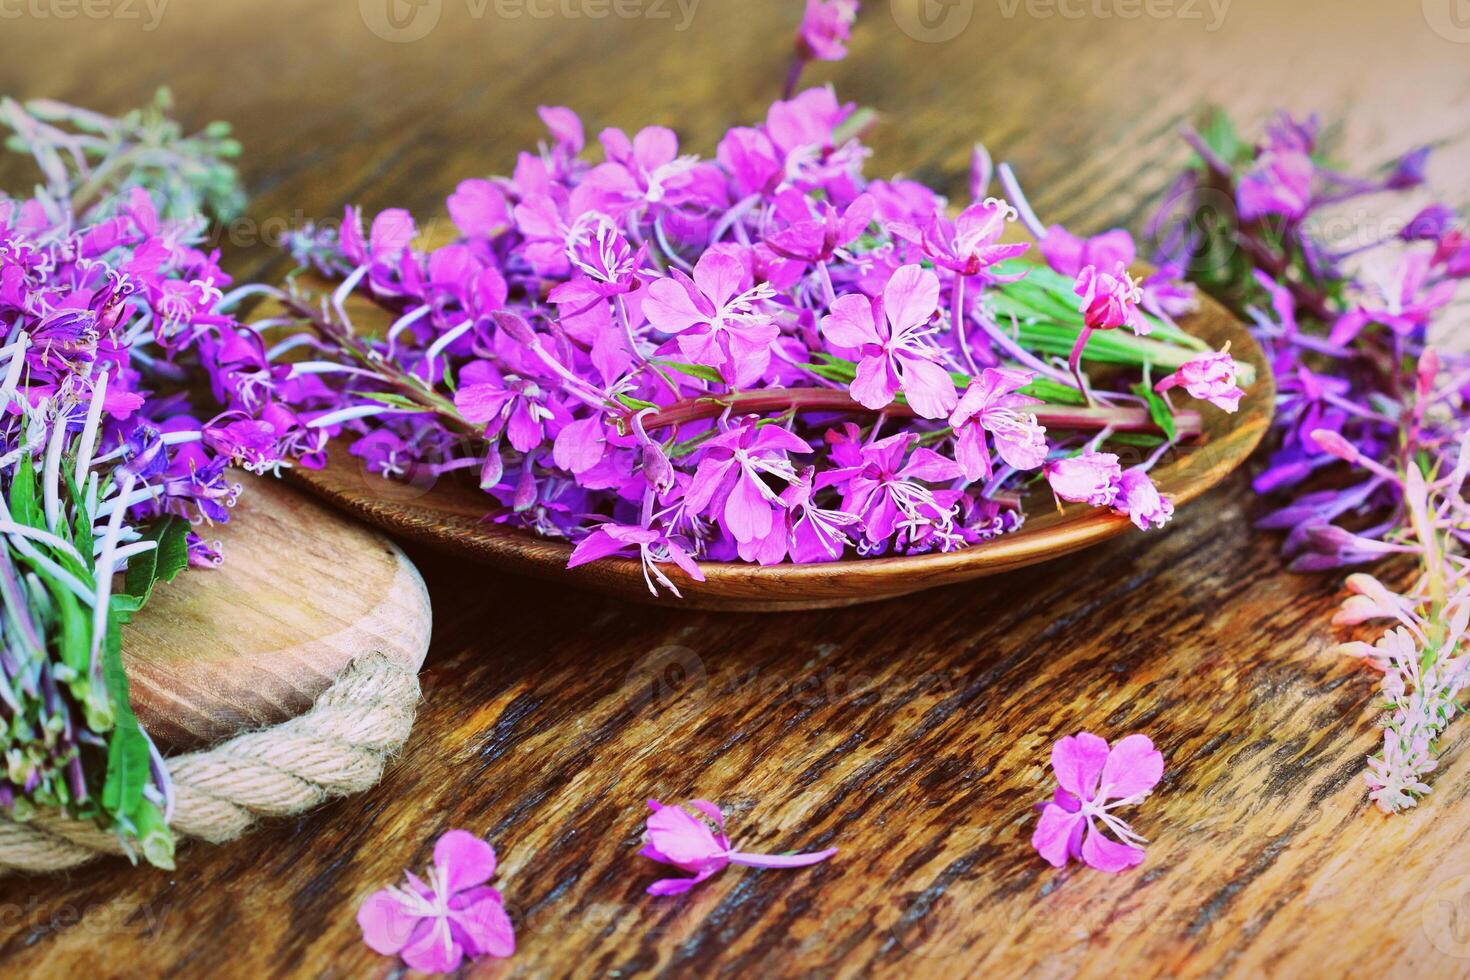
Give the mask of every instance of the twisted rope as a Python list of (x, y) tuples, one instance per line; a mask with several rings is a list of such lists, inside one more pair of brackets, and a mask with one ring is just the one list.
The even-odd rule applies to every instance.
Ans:
[[(179, 838), (197, 838), (217, 844), (238, 838), (263, 818), (296, 815), (336, 797), (362, 792), (378, 782), (387, 759), (402, 747), (412, 728), (420, 692), (416, 670), (379, 652), (360, 656), (318, 699), (307, 713), (271, 728), (242, 734), (210, 749), (168, 759), (176, 794), (172, 826)], [(125, 853), (117, 838), (91, 824), (53, 815), (18, 823), (0, 817), (0, 877), (14, 872), (53, 872), (73, 868), (102, 855)]]

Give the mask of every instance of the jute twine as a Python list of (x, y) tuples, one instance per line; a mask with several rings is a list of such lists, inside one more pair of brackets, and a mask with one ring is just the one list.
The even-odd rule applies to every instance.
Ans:
[[(238, 838), (263, 818), (296, 815), (334, 798), (361, 792), (378, 783), (387, 759), (403, 746), (411, 730), (420, 694), (416, 670), (379, 652), (361, 656), (322, 694), (307, 713), (271, 728), (242, 734), (210, 749), (167, 759), (177, 797), (171, 825), (180, 841), (191, 838), (220, 843)], [(0, 818), (0, 874), (53, 872), (73, 868), (101, 856), (125, 853), (117, 838), (91, 823), (50, 816), (19, 823)]]

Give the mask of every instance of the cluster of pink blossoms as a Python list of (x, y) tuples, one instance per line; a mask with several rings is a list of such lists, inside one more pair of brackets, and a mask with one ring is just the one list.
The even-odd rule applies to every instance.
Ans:
[[(989, 167), (977, 167), (974, 202), (953, 217), (945, 199), (917, 181), (865, 179), (864, 114), (818, 87), (772, 105), (763, 124), (731, 128), (709, 161), (687, 152), (666, 128), (602, 131), (600, 163), (587, 159), (583, 123), (567, 108), (542, 108), (550, 139), (536, 153), (522, 153), (510, 178), (464, 180), (446, 202), (459, 237), (440, 245), (421, 244), (411, 216), (389, 209), (367, 223), (351, 208), (339, 236), (304, 234), (292, 242), (302, 260), (342, 280), (330, 302), (316, 304), (297, 289), (277, 294), (300, 333), (280, 346), (310, 352), (292, 375), (320, 381), (292, 406), (315, 426), (350, 439), (350, 451), (381, 474), (424, 478), (459, 472), (485, 490), (493, 518), (576, 543), (573, 564), (619, 553), (641, 557), (651, 586), (674, 587), (667, 564), (699, 579), (697, 561), (806, 562), (960, 549), (1019, 528), (1024, 497), (1049, 479), (1056, 496), (1118, 510), (1143, 528), (1167, 522), (1171, 509), (1147, 474), (1175, 442), (1199, 433), (1199, 417), (1138, 384), (1143, 374), (1232, 411), (1240, 395), (1234, 362), (1181, 332), (1173, 318), (1191, 308), (1192, 294), (1168, 271), (1142, 283), (1127, 274), (1133, 242), (1121, 231), (1085, 242), (1058, 228), (1037, 228), (1047, 267), (1021, 260), (1029, 245), (1007, 236), (1018, 209), (987, 194)], [(346, 318), (349, 294), (368, 300), (383, 313), (386, 329), (373, 341)], [(1126, 432), (1130, 467), (1105, 443)], [(1128, 339), (1150, 332), (1147, 348)]]

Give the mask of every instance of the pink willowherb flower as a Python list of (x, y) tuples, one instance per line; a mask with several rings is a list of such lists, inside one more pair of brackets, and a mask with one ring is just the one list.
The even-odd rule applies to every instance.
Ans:
[(856, 19), (859, 6), (858, 0), (807, 0), (805, 12), (798, 34), (798, 45), (801, 54), (816, 60), (839, 61), (847, 56), (846, 44), (850, 39), (851, 29)]
[(989, 449), (986, 443), (987, 433), (994, 439), (997, 452), (1006, 463), (1018, 470), (1032, 470), (1042, 465), (1048, 453), (1045, 431), (1034, 414), (1024, 410), (1042, 401), (1016, 392), (1033, 381), (1035, 376), (1032, 372), (1012, 369), (987, 369), (969, 385), (948, 421), (958, 434), (954, 456), (964, 469), (966, 478), (973, 481), (992, 475), (993, 465)]
[(745, 283), (746, 271), (738, 259), (725, 252), (707, 251), (695, 265), (692, 278), (675, 268), (671, 278), (653, 281), (642, 309), (656, 330), (677, 335), (678, 350), (693, 363), (720, 367), (731, 384), (750, 384), (761, 375), (769, 362), (771, 347), (780, 332), (772, 317), (761, 309), (762, 301), (773, 295), (769, 285), (750, 286)]
[[(1110, 810), (1144, 800), (1162, 776), (1164, 760), (1147, 735), (1131, 734), (1110, 748), (1106, 740), (1088, 732), (1061, 738), (1053, 747), (1050, 761), (1058, 783), (1052, 801), (1041, 805), (1041, 815), (1030, 842), (1040, 855), (1055, 867), (1061, 868), (1074, 857), (1092, 867), (1113, 874), (1142, 863), (1144, 840)], [(1112, 840), (1102, 832), (1103, 826), (1119, 839)]]
[(938, 307), (940, 285), (936, 274), (914, 263), (895, 270), (881, 297), (882, 321), (875, 316), (875, 303), (860, 294), (844, 295), (831, 304), (832, 313), (822, 319), (821, 332), (833, 345), (861, 352), (856, 377), (849, 388), (854, 399), (869, 409), (885, 408), (901, 390), (916, 413), (925, 418), (941, 418), (956, 406), (957, 395), (952, 377), (939, 362), (941, 356), (932, 339), (933, 330), (928, 324)]
[(681, 894), (732, 864), (758, 868), (799, 868), (819, 863), (838, 853), (835, 848), (812, 853), (788, 855), (758, 855), (732, 850), (724, 826), (724, 816), (716, 804), (703, 800), (693, 800), (682, 806), (667, 806), (651, 798), (647, 803), (653, 812), (647, 819), (640, 855), (659, 862), (672, 865), (695, 876), (661, 879), (647, 887), (647, 894), (661, 896)]
[(1163, 527), (1171, 520), (1174, 512), (1174, 504), (1160, 493), (1145, 468), (1135, 467), (1123, 473), (1117, 482), (1118, 494), (1113, 506), (1116, 511), (1128, 517), (1141, 530), (1147, 530), (1151, 527)]
[(1089, 450), (1076, 456), (1055, 460), (1046, 464), (1045, 473), (1053, 492), (1061, 499), (1074, 502), (1085, 502), (1095, 507), (1112, 506), (1117, 500), (1122, 473), (1118, 455)]
[(1088, 392), (1080, 371), (1081, 360), (1092, 332), (1099, 330), (1110, 330), (1128, 326), (1138, 335), (1147, 335), (1151, 329), (1139, 306), (1143, 298), (1139, 281), (1130, 276), (1124, 263), (1118, 260), (1112, 272), (1102, 272), (1094, 265), (1084, 266), (1078, 274), (1074, 290), (1080, 299), (1079, 310), (1083, 315), (1084, 325), (1069, 358), (1069, 366), (1082, 392)]
[(1162, 392), (1182, 386), (1191, 397), (1208, 402), (1229, 413), (1237, 412), (1244, 392), (1237, 383), (1237, 364), (1228, 352), (1228, 346), (1224, 350), (1192, 360), (1183, 365), (1174, 373), (1155, 384), (1155, 391)]
[(424, 972), (448, 972), (458, 969), (464, 957), (506, 957), (515, 953), (514, 929), (499, 892), (486, 884), (495, 872), (496, 856), (492, 845), (463, 830), (449, 830), (437, 841), (427, 882), (407, 871), (404, 886), (391, 886), (369, 895), (356, 914), (366, 945), (382, 955), (400, 955), (407, 967)]

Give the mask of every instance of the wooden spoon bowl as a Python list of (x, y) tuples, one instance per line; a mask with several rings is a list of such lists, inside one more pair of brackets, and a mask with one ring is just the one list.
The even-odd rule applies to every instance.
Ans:
[[(637, 559), (612, 557), (568, 570), (571, 545), (484, 520), (491, 503), (487, 495), (450, 478), (425, 486), (392, 481), (367, 472), (338, 444), (324, 470), (293, 469), (293, 479), (335, 504), (398, 535), (513, 572), (644, 602), (681, 604), (688, 608), (740, 611), (780, 611), (844, 606), (892, 598), (1059, 558), (1134, 529), (1126, 517), (1076, 504), (1058, 511), (1047, 496), (1028, 502), (1028, 521), (1020, 531), (986, 543), (950, 553), (853, 560), (819, 564), (763, 566), (741, 563), (701, 562), (706, 581), (696, 583), (670, 565), (662, 566), (684, 596), (651, 595)], [(1234, 357), (1254, 367), (1256, 378), (1236, 415), (1202, 406), (1204, 437), (1171, 457), (1152, 474), (1162, 491), (1181, 507), (1211, 489), (1248, 458), (1261, 441), (1271, 421), (1276, 389), (1262, 350), (1242, 324), (1218, 304), (1202, 296), (1200, 309), (1180, 325), (1218, 349), (1228, 342)]]

